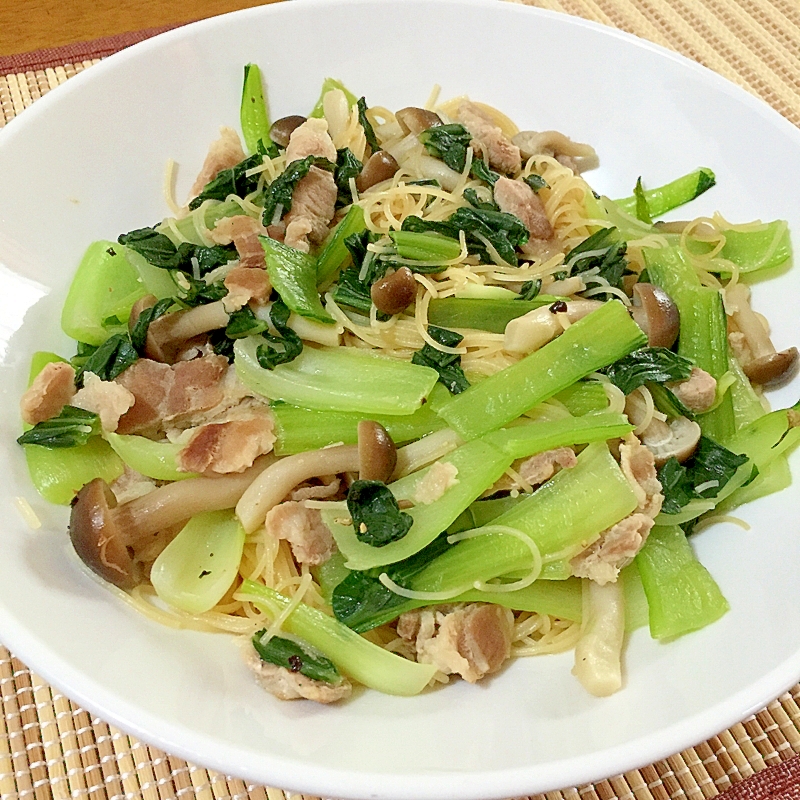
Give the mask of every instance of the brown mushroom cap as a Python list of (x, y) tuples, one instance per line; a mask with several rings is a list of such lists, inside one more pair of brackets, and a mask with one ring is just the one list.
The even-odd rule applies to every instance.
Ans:
[(73, 502), (69, 526), (69, 535), (75, 551), (86, 565), (102, 578), (124, 590), (131, 589), (140, 583), (141, 579), (126, 534), (112, 510), (116, 508), (116, 499), (106, 483), (99, 477), (82, 487)]
[(795, 346), (786, 350), (765, 355), (755, 359), (745, 365), (743, 369), (748, 378), (754, 383), (766, 386), (775, 386), (789, 380), (796, 371), (798, 364), (798, 350)]
[(363, 192), (375, 185), (391, 178), (399, 170), (399, 164), (391, 154), (384, 150), (379, 150), (372, 154), (365, 164), (361, 172), (356, 178), (355, 183), (359, 192)]
[(374, 480), (386, 483), (394, 471), (397, 461), (397, 452), (395, 444), (384, 427), (375, 421), (367, 420), (358, 423), (359, 478), (363, 480)]
[(700, 426), (695, 422), (685, 417), (677, 417), (668, 423), (654, 419), (641, 435), (641, 442), (653, 453), (655, 465), (660, 468), (671, 458), (675, 458), (681, 463), (687, 460), (694, 452), (698, 444), (701, 434)]
[(648, 283), (636, 283), (633, 288), (633, 305), (631, 309), (631, 313), (634, 320), (648, 337), (648, 344), (653, 347), (660, 347), (671, 348), (678, 336), (680, 327), (680, 318), (678, 308), (666, 292), (661, 288)]
[(298, 115), (291, 115), (279, 119), (274, 122), (270, 128), (269, 133), (270, 139), (277, 145), (284, 148), (287, 147), (292, 132), (306, 121), (306, 117)]
[(416, 135), (432, 127), (442, 124), (442, 120), (435, 112), (425, 109), (417, 107), (406, 107), (396, 112), (395, 117), (404, 134), (412, 133)]
[(391, 315), (402, 312), (416, 297), (417, 284), (412, 272), (408, 267), (402, 267), (394, 272), (388, 272), (371, 286), (370, 293), (371, 298), (378, 311)]

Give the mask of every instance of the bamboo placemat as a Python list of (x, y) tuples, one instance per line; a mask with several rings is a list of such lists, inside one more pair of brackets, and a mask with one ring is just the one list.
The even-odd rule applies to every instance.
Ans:
[[(196, 798), (200, 800), (302, 800), (302, 796), (254, 785), (188, 763), (145, 744), (92, 716), (54, 690), (0, 645), (0, 800), (62, 798), (102, 800)], [(765, 100), (793, 123), (800, 126), (800, 4), (795, 0), (516, 0), (593, 20), (631, 32), (697, 60)], [(783, 764), (800, 752), (800, 683), (756, 715), (704, 742), (657, 763), (597, 783), (536, 796), (530, 800), (697, 800), (714, 797), (772, 766)], [(58, 50), (0, 62), (17, 71), (0, 75), (0, 128), (47, 92), (108, 54), (108, 39), (97, 46), (66, 49), (63, 63), (57, 61)], [(786, 772), (772, 785), (776, 793), (746, 784), (731, 793), (741, 798), (798, 797), (797, 781)], [(141, 39), (142, 34), (120, 37), (117, 47)]]

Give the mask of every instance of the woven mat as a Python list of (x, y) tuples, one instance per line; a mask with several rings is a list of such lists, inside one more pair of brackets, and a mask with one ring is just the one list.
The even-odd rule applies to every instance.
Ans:
[[(165, 800), (169, 798), (301, 800), (302, 796), (246, 783), (188, 763), (149, 746), (93, 717), (57, 692), (0, 646), (0, 800), (19, 798), (68, 798)], [(795, 0), (526, 0), (529, 4), (582, 17), (629, 31), (697, 60), (765, 100), (789, 120), (800, 127), (800, 4)], [(726, 800), (800, 797), (800, 758), (790, 760), (800, 752), (800, 683), (756, 715), (701, 744), (652, 765), (598, 783), (537, 796), (534, 800), (701, 800), (730, 790)], [(44, 94), (103, 57), (152, 33), (148, 31), (0, 60), (0, 128)]]

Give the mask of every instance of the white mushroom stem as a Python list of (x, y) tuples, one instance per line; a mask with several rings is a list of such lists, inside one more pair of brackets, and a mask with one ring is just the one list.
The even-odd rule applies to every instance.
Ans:
[[(602, 305), (601, 301), (589, 300), (577, 300), (559, 304), (555, 303), (551, 306), (543, 306), (509, 322), (505, 328), (504, 341), (504, 349), (509, 352), (527, 354), (539, 349), (562, 333), (565, 328), (563, 320), (571, 324), (584, 317)], [(563, 311), (557, 310), (562, 306), (566, 306)]]
[(726, 291), (726, 302), (733, 312), (731, 317), (738, 330), (744, 335), (754, 359), (777, 352), (770, 339), (767, 331), (757, 314), (753, 310), (749, 301), (749, 290), (744, 284), (737, 284), (732, 288)]
[[(224, 301), (220, 300), (183, 311), (179, 311), (161, 318), (152, 324), (160, 328), (163, 324), (163, 330), (159, 330), (159, 335), (168, 337), (174, 340), (185, 341), (206, 332), (224, 327), (228, 324), (229, 316), (223, 305)], [(162, 325), (156, 325), (162, 320)]]
[(264, 524), (267, 513), (275, 506), (284, 500), (291, 490), (300, 483), (311, 478), (348, 472), (358, 472), (360, 464), (358, 445), (339, 445), (282, 458), (263, 471), (252, 483), (243, 494), (236, 507), (236, 513), (246, 532), (251, 533)]
[(263, 470), (275, 461), (275, 456), (270, 454), (259, 458), (247, 471), (213, 478), (206, 477), (192, 478), (167, 484), (114, 509), (113, 513), (119, 518), (124, 516), (127, 521), (123, 527), (131, 531), (131, 543), (146, 537), (202, 512), (233, 508), (246, 490)]

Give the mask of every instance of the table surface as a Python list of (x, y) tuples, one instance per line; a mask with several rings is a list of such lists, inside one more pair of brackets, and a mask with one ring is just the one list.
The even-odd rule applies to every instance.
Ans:
[[(0, 646), (0, 798), (24, 797), (105, 798), (140, 797), (151, 800), (188, 796), (201, 800), (233, 797), (254, 800), (296, 800), (299, 796), (249, 784), (182, 761), (140, 742), (87, 713), (56, 692)], [(688, 55), (761, 97), (794, 123), (800, 126), (800, 0), (520, 0), (536, 6), (564, 12), (626, 30)], [(589, 786), (564, 789), (532, 800), (703, 800), (730, 789), (730, 800), (766, 798), (766, 783), (756, 789), (745, 779), (770, 767), (784, 770), (775, 797), (800, 797), (794, 791), (800, 784), (800, 739), (800, 683), (756, 715), (704, 742), (655, 764)], [(264, 3), (258, 0), (101, 0), (0, 0), (0, 67), (3, 57), (185, 22)], [(11, 64), (0, 72), (0, 128), (39, 97), (92, 63), (99, 50), (86, 60), (46, 69)]]

